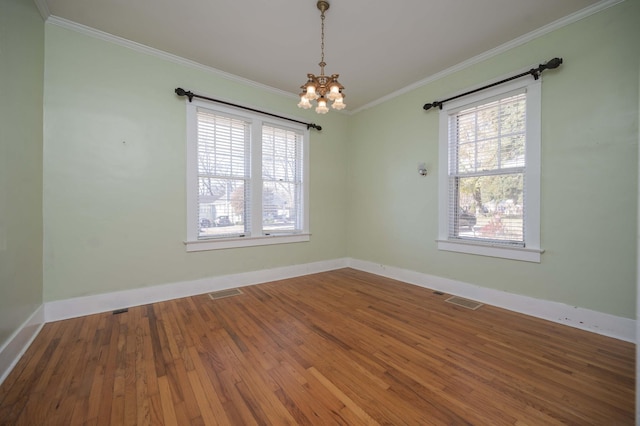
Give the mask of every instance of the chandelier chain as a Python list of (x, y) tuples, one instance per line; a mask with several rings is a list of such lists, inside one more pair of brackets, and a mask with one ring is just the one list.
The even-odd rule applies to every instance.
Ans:
[(324, 49), (325, 45), (324, 40), (325, 35), (324, 32), (324, 26), (325, 16), (324, 11), (322, 11), (321, 16), (321, 61), (319, 65), (321, 66), (321, 74), (324, 75), (324, 66), (326, 65), (324, 59)]

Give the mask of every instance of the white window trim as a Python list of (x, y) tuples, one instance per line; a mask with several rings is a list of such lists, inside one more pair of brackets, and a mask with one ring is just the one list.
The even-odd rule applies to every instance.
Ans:
[[(438, 249), (448, 251), (540, 263), (543, 251), (540, 246), (540, 200), (541, 132), (541, 80), (523, 79), (484, 91), (444, 104), (439, 117), (439, 221), (437, 245)], [(513, 247), (505, 245), (459, 239), (450, 239), (448, 234), (450, 217), (448, 212), (449, 196), (449, 158), (449, 137), (448, 132), (450, 115), (477, 103), (525, 88), (527, 95), (526, 122), (526, 164), (524, 181), (525, 195), (525, 247)]]
[(208, 239), (185, 242), (187, 252), (246, 247), (293, 243), (310, 241), (310, 234), (304, 233), (305, 234), (275, 235), (267, 235), (256, 237), (228, 238)]
[[(184, 243), (188, 252), (293, 243), (310, 241), (309, 220), (309, 130), (301, 125), (293, 125), (287, 121), (260, 115), (255, 113), (248, 113), (239, 109), (197, 100), (190, 101), (186, 100), (187, 138), (186, 150), (187, 166), (186, 188), (187, 198), (187, 237)], [(261, 133), (256, 131), (264, 123), (303, 131), (303, 197), (302, 201), (303, 219), (303, 229), (297, 233), (286, 233), (278, 234), (272, 232), (266, 235), (253, 235), (246, 237), (225, 237), (205, 239), (198, 239), (198, 183), (197, 124), (197, 107), (200, 107), (244, 118), (252, 123), (251, 176), (261, 176), (261, 166), (262, 159), (261, 142), (254, 142), (252, 138)], [(254, 223), (262, 223), (262, 197), (254, 197), (251, 212)], [(251, 179), (252, 192), (261, 184), (262, 179)]]

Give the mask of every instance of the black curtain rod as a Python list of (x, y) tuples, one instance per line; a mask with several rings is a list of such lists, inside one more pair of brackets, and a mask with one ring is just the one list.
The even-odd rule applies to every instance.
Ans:
[(444, 103), (449, 101), (493, 87), (516, 79), (528, 75), (532, 75), (536, 81), (542, 72), (547, 69), (554, 69), (558, 67), (563, 63), (563, 59), (555, 57), (544, 64), (540, 64), (538, 68), (533, 68), (528, 71), (522, 73), (497, 82), (464, 93), (441, 101), (435, 101), (431, 103), (426, 103), (423, 107), (424, 110), (428, 110), (434, 107), (439, 107), (441, 110)]
[(321, 132), (322, 127), (313, 123), (308, 123), (274, 114), (255, 109), (249, 107), (243, 106), (228, 102), (195, 94), (190, 91), (186, 91), (181, 88), (176, 88), (175, 93), (179, 96), (187, 96), (190, 103), (194, 97), (211, 101), (247, 110), (290, 121), (306, 125), (308, 129), (313, 128)]

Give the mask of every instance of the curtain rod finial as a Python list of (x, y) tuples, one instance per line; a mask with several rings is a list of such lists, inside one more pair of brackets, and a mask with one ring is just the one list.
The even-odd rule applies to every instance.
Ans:
[(431, 103), (426, 103), (423, 107), (424, 110), (430, 110), (428, 109), (439, 107), (442, 111), (442, 107), (444, 102), (442, 101), (435, 101)]
[(193, 93), (189, 91), (185, 91), (185, 90), (181, 88), (177, 88), (176, 87), (175, 92), (178, 96), (187, 96), (189, 100), (191, 103), (194, 96), (194, 94)]
[(563, 63), (563, 59), (557, 57), (552, 59), (545, 64), (547, 69), (554, 69), (558, 67)]

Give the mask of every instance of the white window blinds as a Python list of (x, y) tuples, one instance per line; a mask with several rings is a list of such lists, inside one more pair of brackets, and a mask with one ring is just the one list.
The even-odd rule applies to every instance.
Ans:
[(208, 238), (250, 235), (250, 223), (247, 219), (250, 215), (250, 167), (248, 154), (250, 147), (250, 122), (201, 108), (197, 109), (197, 152), (198, 174), (198, 238)]
[(296, 131), (263, 124), (262, 131), (262, 221), (263, 232), (268, 234), (279, 233), (302, 232), (302, 214), (303, 162), (302, 149), (303, 133)]

